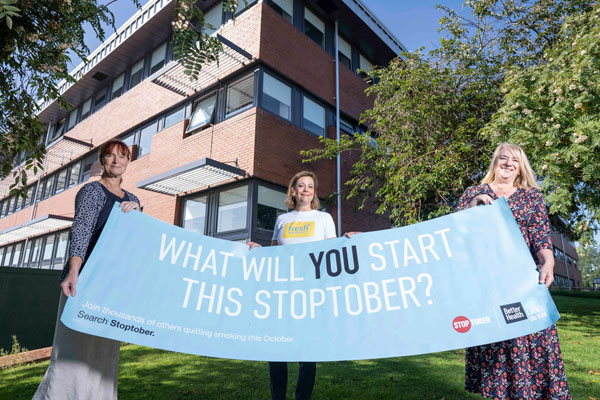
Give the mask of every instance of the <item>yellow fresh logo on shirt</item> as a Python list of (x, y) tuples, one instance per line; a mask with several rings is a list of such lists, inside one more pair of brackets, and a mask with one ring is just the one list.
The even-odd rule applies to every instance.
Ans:
[(300, 238), (311, 237), (314, 235), (315, 223), (314, 221), (296, 221), (294, 222), (290, 222), (284, 225), (283, 234), (283, 239), (296, 238)]

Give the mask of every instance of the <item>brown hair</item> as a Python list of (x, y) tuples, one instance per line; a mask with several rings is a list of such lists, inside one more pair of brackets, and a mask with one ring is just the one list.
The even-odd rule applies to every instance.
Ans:
[(313, 198), (311, 202), (311, 209), (320, 209), (320, 204), (317, 193), (318, 183), (316, 175), (314, 172), (305, 170), (298, 173), (292, 178), (288, 186), (287, 196), (285, 201), (286, 207), (296, 209), (296, 200), (292, 193), (299, 179), (303, 177), (312, 177), (314, 184), (314, 194)]
[(106, 155), (111, 153), (116, 146), (121, 154), (126, 156), (129, 161), (131, 158), (131, 152), (128, 146), (122, 141), (118, 139), (111, 139), (105, 143), (101, 146), (99, 152), (99, 156), (98, 154), (100, 164), (103, 165), (103, 160)]
[(506, 149), (514, 154), (519, 162), (520, 171), (514, 182), (514, 186), (526, 189), (535, 188), (539, 188), (535, 175), (526, 155), (522, 148), (517, 145), (509, 143), (500, 143), (495, 150), (487, 173), (482, 180), (481, 184), (491, 184), (495, 179), (495, 174), (494, 169), (498, 160), (501, 151)]

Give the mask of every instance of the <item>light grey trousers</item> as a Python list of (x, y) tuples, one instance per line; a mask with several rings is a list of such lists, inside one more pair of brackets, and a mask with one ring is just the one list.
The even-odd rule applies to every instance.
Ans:
[[(86, 334), (73, 330), (65, 326), (60, 320), (67, 299), (61, 292), (52, 350), (50, 364), (32, 400), (108, 400), (117, 399), (118, 369), (120, 342)], [(71, 300), (77, 300), (76, 296)]]

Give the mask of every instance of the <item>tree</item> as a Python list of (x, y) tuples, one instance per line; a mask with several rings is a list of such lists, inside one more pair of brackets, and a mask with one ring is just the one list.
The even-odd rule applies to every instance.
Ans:
[(484, 136), (493, 142), (507, 141), (520, 143), (533, 161), (533, 165), (543, 183), (543, 189), (550, 206), (550, 213), (562, 215), (575, 229), (584, 245), (592, 239), (593, 229), (589, 229), (600, 221), (600, 17), (600, 6), (596, 6), (593, 10), (573, 16), (562, 26), (558, 41), (544, 53), (544, 64), (523, 68), (513, 68), (508, 74), (502, 87), (505, 94), (502, 105), (482, 132)]
[[(378, 82), (366, 91), (375, 97), (375, 107), (365, 113), (362, 121), (370, 126), (367, 137), (345, 138), (339, 145), (332, 139), (322, 139), (323, 148), (310, 150), (304, 153), (310, 160), (335, 157), (338, 153), (361, 148), (360, 160), (352, 166), (350, 178), (347, 182), (348, 197), (363, 200), (373, 194), (379, 203), (379, 212), (391, 211), (393, 221), (399, 225), (425, 220), (449, 212), (464, 189), (480, 180), (486, 168), (494, 146), (498, 141), (495, 135), (481, 134), (502, 105), (506, 87), (502, 85), (508, 73), (514, 68), (531, 68), (547, 63), (543, 55), (561, 40), (561, 27), (568, 17), (585, 14), (591, 7), (587, 1), (538, 0), (534, 1), (467, 0), (462, 14), (442, 6), (445, 15), (440, 21), (442, 31), (447, 32), (439, 47), (422, 57), (419, 52), (404, 54), (405, 61), (395, 60), (388, 67), (376, 69), (373, 73)], [(550, 212), (563, 214), (563, 210), (555, 207)]]
[[(12, 175), (16, 181), (11, 187), (11, 192), (26, 197), (27, 171), (33, 168), (35, 174), (41, 166), (45, 153), (44, 137), (47, 127), (36, 117), (42, 103), (47, 100), (56, 100), (63, 108), (70, 110), (71, 105), (59, 94), (58, 85), (59, 81), (76, 82), (75, 78), (68, 73), (68, 65), (73, 54), (87, 62), (86, 56), (90, 51), (84, 40), (84, 24), (89, 24), (97, 37), (103, 41), (105, 37), (104, 25), (115, 29), (113, 15), (108, 6), (116, 0), (101, 5), (95, 0), (0, 0), (0, 106), (0, 180)], [(195, 4), (195, 0), (177, 0), (173, 26), (174, 56), (186, 67), (186, 72), (192, 79), (196, 78), (203, 64), (217, 59), (223, 45), (217, 39), (204, 33), (206, 26), (202, 12)], [(21, 168), (13, 171), (14, 161), (19, 154), (24, 155), (27, 161)], [(227, 11), (236, 10), (237, 0), (226, 0), (223, 8)], [(139, 0), (131, 0), (139, 7)]]
[(578, 266), (582, 274), (582, 287), (594, 287), (594, 278), (600, 278), (600, 248), (598, 244), (595, 244), (586, 246), (579, 249), (579, 261)]

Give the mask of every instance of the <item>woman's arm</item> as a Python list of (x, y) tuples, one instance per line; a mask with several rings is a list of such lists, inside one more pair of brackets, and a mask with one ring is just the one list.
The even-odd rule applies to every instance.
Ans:
[(74, 297), (76, 294), (76, 286), (78, 279), (79, 272), (81, 268), (83, 261), (80, 257), (74, 256), (69, 259), (69, 272), (65, 278), (60, 284), (61, 289), (64, 295), (67, 297), (70, 295)]
[(539, 263), (539, 271), (540, 275), (539, 282), (545, 284), (548, 289), (554, 281), (553, 270), (554, 272), (554, 258), (552, 250), (548, 249), (541, 249), (536, 253)]

